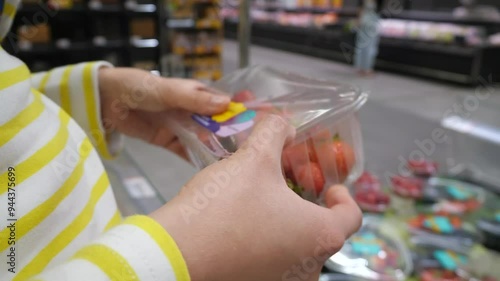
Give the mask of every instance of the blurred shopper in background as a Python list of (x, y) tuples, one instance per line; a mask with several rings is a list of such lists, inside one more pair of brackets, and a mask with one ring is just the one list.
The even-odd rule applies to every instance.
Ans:
[(364, 0), (363, 6), (359, 18), (359, 25), (357, 33), (354, 63), (359, 74), (363, 76), (369, 76), (373, 75), (373, 69), (378, 52), (380, 37), (379, 31), (380, 11), (383, 5), (383, 0)]

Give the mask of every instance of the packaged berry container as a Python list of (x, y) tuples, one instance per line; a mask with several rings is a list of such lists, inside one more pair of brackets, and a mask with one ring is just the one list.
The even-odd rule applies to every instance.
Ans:
[(366, 212), (379, 213), (384, 213), (389, 208), (390, 202), (390, 197), (382, 188), (379, 179), (373, 174), (369, 172), (365, 171), (357, 180), (353, 185), (353, 193), (355, 201), (356, 201), (361, 209)]
[(409, 229), (412, 235), (419, 236), (420, 239), (424, 239), (444, 246), (442, 247), (452, 248), (456, 244), (466, 246), (471, 246), (475, 244), (479, 244), (484, 240), (483, 236), (473, 224), (465, 221), (459, 216), (445, 215), (420, 214), (408, 220)]
[(485, 245), (490, 248), (500, 251), (500, 209), (486, 209), (484, 213), (476, 221), (476, 225), (483, 233), (485, 237)]
[(350, 238), (346, 242), (340, 251), (327, 260), (325, 267), (333, 271), (352, 275), (363, 279), (372, 280), (397, 281), (406, 280), (413, 271), (413, 264), (411, 255), (409, 250), (402, 240), (401, 233), (402, 226), (392, 221), (385, 220), (377, 216), (364, 216), (362, 228)]
[(278, 114), (296, 128), (296, 137), (293, 143), (284, 148), (282, 160), (283, 168), (289, 187), (305, 199), (315, 202), (320, 202), (327, 186), (340, 183), (351, 184), (359, 177), (363, 170), (364, 160), (361, 133), (357, 112), (367, 99), (367, 94), (351, 86), (306, 78), (298, 75), (280, 71), (264, 66), (253, 66), (233, 73), (213, 84), (215, 91), (232, 95), (232, 102), (227, 112), (214, 116), (202, 116), (181, 112), (174, 113), (168, 121), (169, 125), (185, 146), (193, 163), (200, 169), (229, 156), (239, 148), (250, 134), (254, 126), (260, 119), (268, 114)]
[(416, 161), (418, 160), (409, 160), (407, 164), (408, 168), (412, 173), (414, 176), (428, 177), (436, 175), (438, 171), (438, 163), (433, 161), (422, 160)]
[(471, 248), (464, 245), (456, 244), (453, 245), (449, 244), (443, 244), (439, 241), (434, 240), (423, 237), (411, 237), (412, 247), (415, 271), (421, 275), (430, 275), (430, 272), (438, 272), (442, 271), (443, 275), (453, 276), (458, 270), (468, 262), (468, 253)]
[(480, 187), (473, 184), (453, 179), (437, 177), (432, 177), (427, 179), (423, 179), (414, 177), (408, 177), (396, 176), (391, 178), (393, 191), (397, 194), (403, 197), (412, 198), (424, 203), (432, 203), (432, 209), (434, 213), (460, 214), (469, 213), (475, 211), (481, 207), (495, 204), (493, 197), (489, 198), (490, 193)]
[[(412, 243), (413, 257), (416, 275), (423, 281), (438, 281), (455, 280), (459, 281), (472, 280), (494, 280), (495, 271), (491, 266), (495, 261), (490, 262), (492, 252), (487, 251), (479, 245), (468, 246), (457, 244), (443, 244), (439, 241), (435, 241), (420, 237), (413, 237), (411, 240)], [(478, 266), (478, 263), (484, 264), (486, 266)]]

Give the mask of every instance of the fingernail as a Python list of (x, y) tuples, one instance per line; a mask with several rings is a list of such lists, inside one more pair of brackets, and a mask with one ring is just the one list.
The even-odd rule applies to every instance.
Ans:
[(211, 103), (215, 105), (227, 104), (229, 101), (229, 97), (220, 95), (213, 95), (211, 98)]

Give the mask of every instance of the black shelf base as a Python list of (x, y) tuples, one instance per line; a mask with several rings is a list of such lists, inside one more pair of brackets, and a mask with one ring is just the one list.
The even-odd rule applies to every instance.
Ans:
[[(456, 45), (440, 45), (436, 43), (416, 42), (411, 40), (388, 38), (381, 38), (379, 54), (376, 65), (377, 69), (385, 70), (465, 85), (476, 85), (486, 77), (493, 77), (493, 81), (500, 81), (500, 67), (493, 64), (494, 60), (499, 61), (500, 53), (500, 48), (464, 47)], [(355, 42), (355, 34), (345, 33), (341, 25), (327, 30), (277, 25), (272, 23), (253, 23), (252, 28), (252, 43), (278, 49), (351, 64), (353, 57)], [(237, 39), (237, 22), (226, 19), (224, 26), (226, 38)]]

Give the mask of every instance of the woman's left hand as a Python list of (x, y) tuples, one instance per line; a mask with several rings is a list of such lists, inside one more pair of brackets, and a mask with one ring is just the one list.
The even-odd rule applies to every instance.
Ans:
[(129, 136), (139, 138), (145, 141), (168, 149), (180, 156), (187, 159), (184, 149), (174, 134), (166, 127), (165, 116), (166, 112), (173, 109), (182, 109), (204, 115), (211, 115), (223, 112), (228, 106), (231, 99), (227, 96), (214, 94), (207, 86), (198, 81), (186, 79), (162, 78), (142, 70), (130, 68), (101, 68), (99, 72), (99, 87), (100, 93), (103, 125), (108, 133), (116, 130)]

